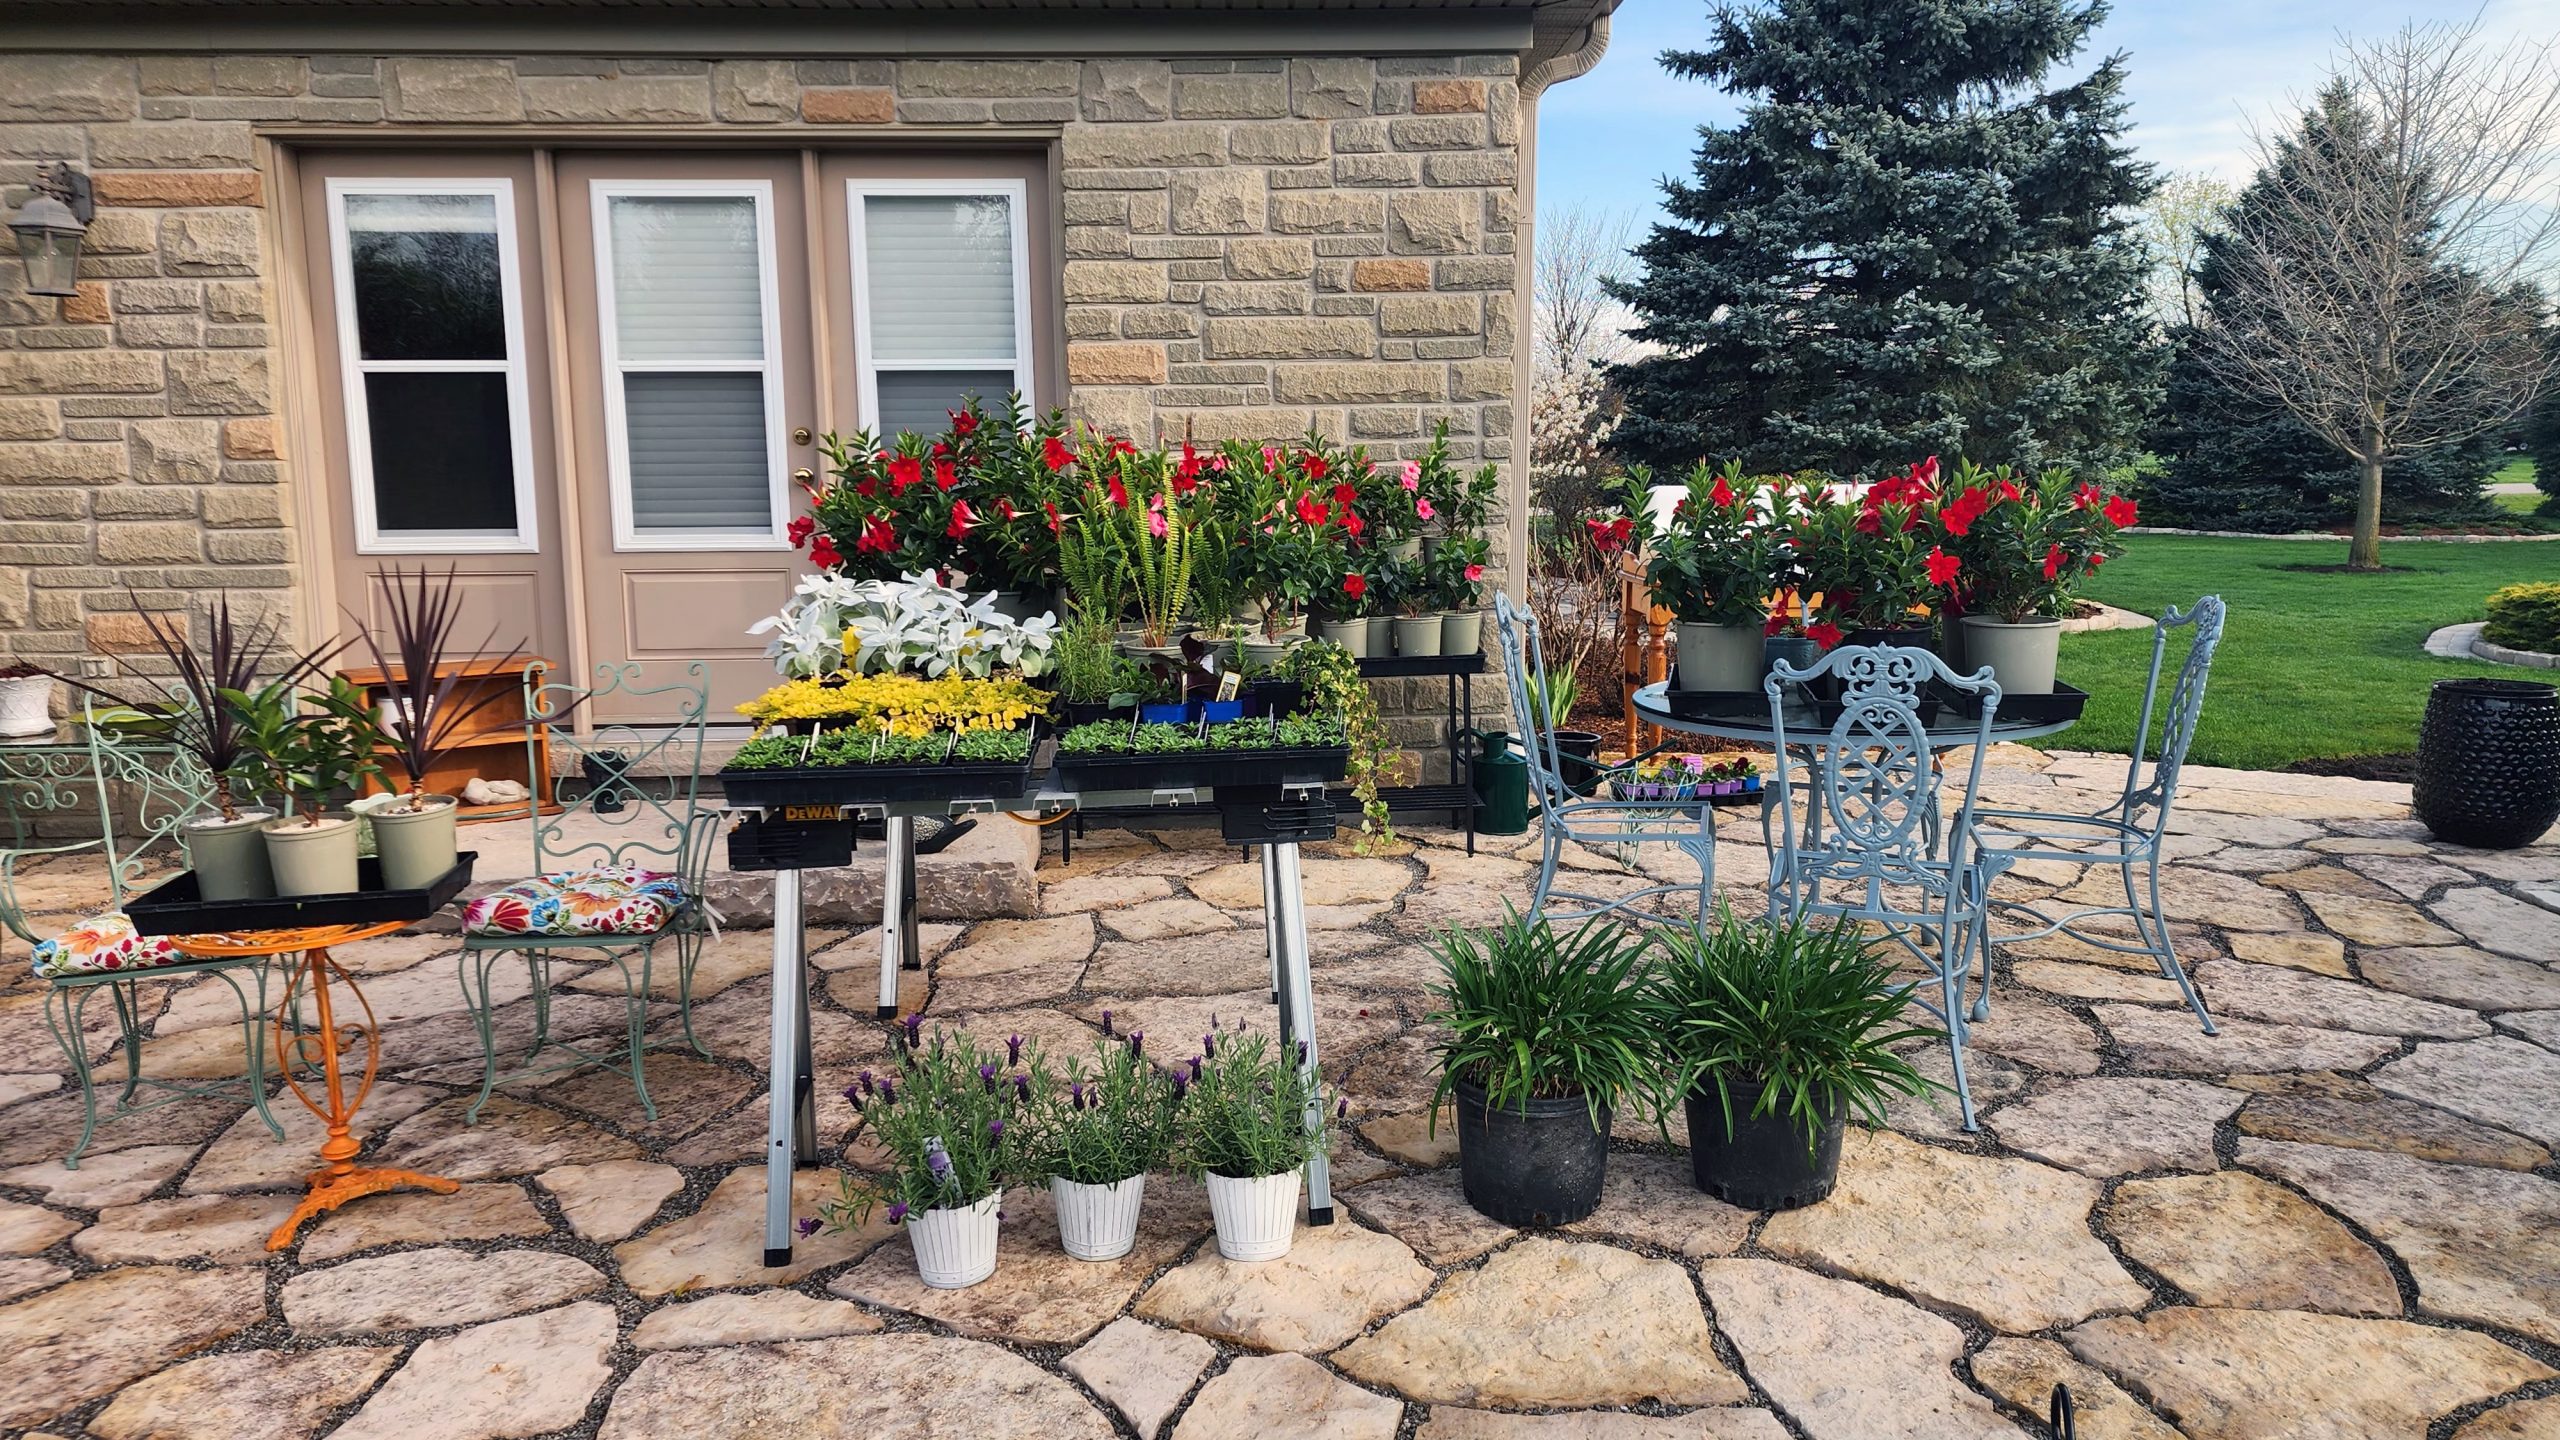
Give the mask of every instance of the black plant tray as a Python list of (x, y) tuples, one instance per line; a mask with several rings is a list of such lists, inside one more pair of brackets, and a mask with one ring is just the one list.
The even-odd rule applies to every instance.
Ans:
[(1143, 754), (1121, 752), (1060, 755), (1058, 769), (1063, 786), (1078, 792), (1194, 790), (1246, 786), (1310, 785), (1342, 780), (1347, 774), (1349, 746), (1319, 748), (1195, 751)]
[[(2058, 680), (2051, 694), (2003, 694), (1999, 701), (1994, 723), (2026, 725), (2055, 724), (2076, 721), (2082, 714), (2089, 697), (2086, 692)], [(1978, 719), (1984, 695), (1949, 688), (1942, 691), (1946, 708), (1967, 721)]]
[(726, 799), (732, 807), (773, 809), (788, 806), (829, 806), (1019, 798), (1029, 787), (1041, 749), (1035, 740), (1031, 757), (1020, 763), (968, 763), (925, 765), (845, 765), (720, 771), (718, 776)]
[(850, 865), (855, 839), (855, 824), (850, 818), (798, 819), (772, 817), (752, 812), (739, 821), (727, 834), (727, 851), (730, 869), (739, 872), (818, 869)]
[(1759, 690), (1743, 691), (1680, 690), (1672, 689), (1664, 693), (1665, 706), (1674, 717), (1746, 723), (1767, 721), (1769, 717), (1769, 702), (1765, 692)]
[(359, 859), (359, 890), (351, 893), (206, 902), (198, 898), (198, 881), (191, 870), (180, 873), (124, 907), (138, 935), (224, 934), (328, 925), (360, 925), (424, 920), (452, 901), (471, 880), (477, 852), (459, 852), (456, 865), (424, 889), (382, 890), (380, 863), (374, 856)]

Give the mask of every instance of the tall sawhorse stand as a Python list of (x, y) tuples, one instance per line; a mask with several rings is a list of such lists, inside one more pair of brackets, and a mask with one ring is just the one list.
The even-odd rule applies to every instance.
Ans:
[[(801, 871), (779, 870), (773, 873), (774, 972), (771, 1011), (765, 1263), (772, 1268), (791, 1264), (795, 1237), (791, 1190), (794, 1169), (818, 1162)], [(1300, 1040), (1307, 1042), (1303, 1065), (1313, 1081), (1319, 1061), (1298, 844), (1270, 843), (1262, 847), (1267, 940), (1272, 957), (1282, 1050)], [(892, 814), (884, 820), (886, 865), (883, 879), (879, 1015), (896, 1015), (900, 971), (922, 967), (916, 911), (914, 818)], [(1327, 1156), (1319, 1151), (1304, 1169), (1309, 1224), (1330, 1224), (1334, 1217)], [(1310, 1109), (1309, 1124), (1319, 1122), (1320, 1110)]]

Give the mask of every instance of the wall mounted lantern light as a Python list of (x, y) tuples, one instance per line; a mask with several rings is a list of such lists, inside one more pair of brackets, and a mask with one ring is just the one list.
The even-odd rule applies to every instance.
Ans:
[(33, 194), (9, 224), (24, 262), (29, 295), (68, 297), (76, 295), (77, 260), (88, 222), (95, 214), (90, 178), (64, 163), (55, 162), (40, 166), (31, 184)]

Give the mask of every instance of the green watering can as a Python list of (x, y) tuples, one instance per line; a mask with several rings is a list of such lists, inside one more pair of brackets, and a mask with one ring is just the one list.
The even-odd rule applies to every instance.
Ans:
[(1515, 749), (1510, 732), (1467, 729), (1460, 732), (1462, 739), (1474, 741), (1478, 748), (1470, 758), (1470, 772), (1476, 803), (1475, 827), (1478, 833), (1504, 835), (1524, 833), (1528, 827), (1528, 770), (1526, 757)]

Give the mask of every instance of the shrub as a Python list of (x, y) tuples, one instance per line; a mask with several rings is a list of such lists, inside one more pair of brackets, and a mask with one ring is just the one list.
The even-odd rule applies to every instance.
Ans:
[(2560, 652), (2560, 583), (2515, 584), (2492, 593), (2486, 601), (2488, 620), (2482, 635), (2492, 643), (2510, 648), (2540, 652)]

